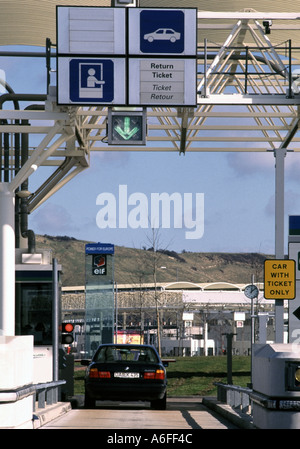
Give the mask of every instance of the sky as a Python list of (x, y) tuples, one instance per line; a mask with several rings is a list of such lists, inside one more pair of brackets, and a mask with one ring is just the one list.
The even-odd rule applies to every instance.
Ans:
[[(187, 204), (187, 212), (173, 220), (174, 215), (170, 212), (171, 223), (166, 229), (161, 225), (157, 232), (160, 248), (180, 252), (184, 251), (203, 252), (257, 252), (267, 254), (275, 254), (275, 159), (272, 153), (250, 153), (222, 152), (188, 153), (181, 155), (175, 152), (104, 152), (98, 151), (91, 154), (90, 166), (66, 185), (29, 216), (29, 228), (42, 235), (67, 236), (86, 241), (108, 243), (127, 247), (140, 248), (152, 246), (152, 230), (149, 222), (152, 196), (166, 192), (169, 196), (176, 193), (182, 205)], [(30, 60), (21, 58), (0, 58), (0, 68), (6, 76), (6, 80), (16, 93), (46, 93), (45, 59)], [(300, 155), (289, 152), (285, 159), (285, 251), (287, 251), (288, 215), (300, 215)], [(45, 179), (47, 170), (41, 167), (29, 179), (29, 190), (34, 191)], [(115, 199), (116, 227), (110, 227), (114, 220), (107, 222), (108, 216), (104, 217), (106, 198)], [(195, 228), (184, 227), (184, 218), (188, 227), (192, 225), (185, 217), (195, 220), (196, 214), (199, 219), (197, 238), (187, 238)], [(121, 227), (119, 221), (127, 213), (127, 227)], [(144, 228), (134, 228), (133, 223), (141, 223), (141, 214), (144, 218)], [(123, 202), (119, 210), (118, 206), (120, 198), (127, 199), (127, 212)], [(103, 225), (106, 217), (107, 228), (98, 227), (101, 216)], [(145, 212), (138, 205), (148, 206), (148, 220)], [(110, 201), (109, 216), (112, 219), (113, 205)], [(190, 205), (185, 194), (190, 194)], [(0, 47), (0, 51), (13, 48)], [(137, 198), (143, 200), (137, 203)]]

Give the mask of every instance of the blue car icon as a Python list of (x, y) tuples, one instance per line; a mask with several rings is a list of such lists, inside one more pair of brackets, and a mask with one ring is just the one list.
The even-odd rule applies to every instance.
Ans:
[(155, 31), (144, 35), (144, 39), (148, 41), (148, 42), (152, 42), (155, 40), (167, 40), (173, 43), (180, 39), (181, 33), (177, 32), (170, 28), (160, 28)]

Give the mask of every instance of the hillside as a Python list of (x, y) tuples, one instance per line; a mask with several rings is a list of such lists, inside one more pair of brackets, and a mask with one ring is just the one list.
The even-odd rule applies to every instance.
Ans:
[[(237, 283), (250, 283), (252, 274), (257, 282), (263, 281), (263, 274), (264, 260), (270, 256), (256, 253), (199, 253), (189, 252), (177, 253), (173, 251), (160, 251), (154, 254), (152, 250), (130, 248), (115, 246), (115, 281), (120, 284), (126, 283), (153, 282), (153, 257), (156, 257), (157, 275), (157, 282), (163, 282), (186, 281), (199, 283), (214, 282), (219, 281)], [(36, 235), (36, 248), (52, 249), (52, 258), (57, 259), (62, 266), (62, 286), (68, 286), (85, 285), (85, 244), (90, 242), (77, 240), (68, 236), (54, 237), (46, 235), (42, 236)]]

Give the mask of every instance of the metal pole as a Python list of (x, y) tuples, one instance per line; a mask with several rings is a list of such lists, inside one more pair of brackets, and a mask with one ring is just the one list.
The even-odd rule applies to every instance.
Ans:
[[(251, 363), (250, 361), (251, 367), (251, 389), (253, 384), (252, 378), (253, 366), (253, 356), (254, 358), (253, 350), (255, 342), (255, 325), (254, 306), (254, 298), (251, 298)], [(254, 275), (252, 275), (251, 280), (252, 285), (254, 285)]]
[[(255, 323), (254, 318), (255, 320), (254, 313), (254, 298), (251, 298), (251, 349), (252, 347), (252, 346), (255, 342)], [(252, 277), (251, 282), (253, 286), (254, 284), (254, 275), (252, 275)], [(252, 348), (251, 350), (251, 355), (252, 353)]]
[(207, 74), (206, 76), (207, 68), (207, 40), (205, 37), (204, 42), (204, 96), (207, 97)]
[(59, 326), (59, 305), (58, 282), (58, 277), (57, 260), (53, 258), (52, 270), (53, 268), (53, 285), (52, 283), (53, 292), (52, 318), (53, 321), (52, 326), (52, 334), (53, 356), (53, 381), (59, 380), (59, 338), (58, 334)]
[(227, 383), (230, 385), (232, 385), (232, 339), (234, 334), (230, 333), (231, 334), (226, 334), (227, 340)]
[(248, 60), (249, 52), (249, 48), (247, 45), (246, 50), (246, 56), (245, 73), (245, 92), (243, 93), (247, 94), (248, 86)]
[(46, 38), (46, 44), (45, 48), (46, 52), (46, 61), (47, 79), (47, 84), (46, 86), (47, 90), (47, 94), (49, 94), (50, 81), (51, 63), (51, 40), (48, 38)]
[(293, 97), (292, 86), (292, 54), (291, 39), (289, 39), (289, 83), (288, 94), (288, 98), (292, 98)]
[[(276, 163), (275, 164), (275, 259), (284, 259), (284, 161), (286, 154), (286, 148), (279, 148), (274, 151)], [(284, 301), (279, 299), (275, 301), (275, 343), (283, 343), (284, 325)]]
[(115, 337), (114, 342), (117, 343), (118, 341), (118, 285), (116, 281), (115, 286)]
[(15, 211), (15, 198), (14, 194), (10, 189), (8, 183), (0, 183), (0, 335), (5, 336), (15, 336), (15, 231), (14, 227)]

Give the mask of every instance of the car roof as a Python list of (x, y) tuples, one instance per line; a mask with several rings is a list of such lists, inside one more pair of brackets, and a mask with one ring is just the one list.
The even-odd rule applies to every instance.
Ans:
[(99, 345), (98, 349), (99, 348), (104, 347), (118, 347), (137, 348), (137, 347), (142, 349), (145, 348), (150, 348), (156, 351), (156, 350), (152, 345), (142, 344), (121, 343), (120, 343), (106, 343)]

